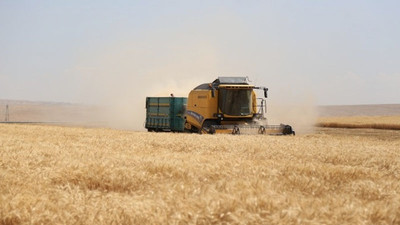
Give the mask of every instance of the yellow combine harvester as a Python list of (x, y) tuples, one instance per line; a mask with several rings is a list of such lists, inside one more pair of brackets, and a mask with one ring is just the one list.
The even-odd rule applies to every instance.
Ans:
[[(246, 77), (220, 77), (213, 82), (199, 85), (190, 92), (188, 98), (173, 98), (175, 97), (154, 98), (148, 97), (146, 100), (147, 116), (146, 121), (146, 128), (150, 131), (169, 131), (205, 133), (230, 133), (234, 134), (247, 133), (253, 133), (277, 135), (286, 135), (295, 134), (291, 126), (282, 124), (280, 125), (268, 125), (265, 117), (266, 109), (267, 88), (263, 87), (257, 87), (248, 83)], [(255, 91), (258, 89), (264, 92), (264, 97), (257, 97)]]

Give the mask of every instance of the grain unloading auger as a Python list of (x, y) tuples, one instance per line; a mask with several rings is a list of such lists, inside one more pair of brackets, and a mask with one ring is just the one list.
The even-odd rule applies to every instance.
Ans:
[[(147, 97), (146, 102), (147, 114), (145, 127), (150, 131), (172, 131), (183, 132), (206, 133), (256, 134), (287, 135), (295, 134), (291, 126), (282, 124), (278, 125), (268, 125), (265, 117), (266, 109), (267, 88), (254, 86), (249, 84), (246, 77), (220, 77), (213, 82), (199, 85), (190, 92), (188, 98), (179, 98), (169, 97), (157, 98)], [(265, 97), (257, 98), (255, 90), (262, 90)]]

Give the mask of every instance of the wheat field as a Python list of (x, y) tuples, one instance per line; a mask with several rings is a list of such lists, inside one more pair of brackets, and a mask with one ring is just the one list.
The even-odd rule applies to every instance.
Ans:
[(294, 136), (249, 136), (181, 134), (175, 133), (149, 133), (97, 128), (64, 127), (60, 126), (0, 124), (0, 224), (218, 224), (400, 224), (400, 131), (383, 131), (374, 135), (338, 135), (321, 130), (313, 134)]

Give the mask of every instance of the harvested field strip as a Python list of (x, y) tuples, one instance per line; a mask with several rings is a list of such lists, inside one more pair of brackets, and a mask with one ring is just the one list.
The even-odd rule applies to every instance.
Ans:
[(400, 125), (392, 124), (355, 124), (337, 123), (317, 123), (316, 126), (318, 127), (337, 128), (346, 128), (353, 129), (357, 128), (364, 129), (375, 129), (394, 130), (400, 130)]
[(346, 128), (353, 129), (358, 128), (373, 129), (396, 130), (400, 130), (400, 116), (357, 116), (353, 117), (329, 117), (319, 118), (316, 127), (342, 128)]

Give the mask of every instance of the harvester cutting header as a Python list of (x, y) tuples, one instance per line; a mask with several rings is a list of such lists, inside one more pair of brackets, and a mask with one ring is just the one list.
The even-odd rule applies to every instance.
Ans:
[[(230, 133), (235, 134), (256, 132), (260, 134), (267, 134), (284, 135), (295, 134), (291, 126), (282, 124), (278, 125), (268, 125), (265, 115), (266, 111), (266, 101), (268, 88), (256, 86), (249, 84), (246, 77), (219, 77), (211, 83), (202, 84), (193, 89), (189, 94), (188, 98), (180, 97), (146, 97), (146, 121), (145, 126), (148, 131), (165, 131), (182, 132), (205, 133)], [(255, 90), (259, 90), (263, 92), (263, 97), (257, 97)]]

